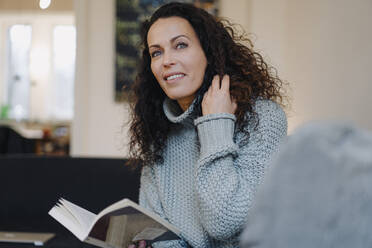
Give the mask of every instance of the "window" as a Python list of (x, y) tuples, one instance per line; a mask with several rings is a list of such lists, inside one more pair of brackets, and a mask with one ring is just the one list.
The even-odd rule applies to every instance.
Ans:
[(73, 95), (75, 68), (76, 35), (76, 28), (72, 25), (59, 25), (54, 27), (53, 36), (53, 82), (52, 93), (53, 97), (52, 108), (52, 117), (56, 119), (68, 120), (73, 118)]
[(8, 45), (8, 54), (7, 58), (8, 70), (6, 81), (7, 81), (7, 88), (6, 103), (10, 108), (9, 117), (13, 119), (19, 120), (28, 118), (29, 112), (29, 103), (30, 99), (29, 95), (30, 91), (29, 62), (29, 58), (31, 42), (32, 29), (30, 25), (13, 25), (9, 27), (7, 43)]
[(74, 19), (73, 15), (58, 14), (54, 15), (28, 14), (22, 15), (8, 14), (0, 17), (0, 55), (4, 55), (0, 60), (0, 105), (4, 105), (8, 111), (7, 118), (18, 120), (26, 120), (34, 122), (69, 121), (73, 119), (75, 66), (76, 48), (76, 29), (73, 23)]

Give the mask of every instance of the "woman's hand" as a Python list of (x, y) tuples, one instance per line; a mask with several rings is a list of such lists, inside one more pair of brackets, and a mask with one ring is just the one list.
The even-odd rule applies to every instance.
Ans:
[(146, 242), (146, 241), (142, 240), (134, 244), (129, 245), (128, 248), (150, 248), (152, 247), (148, 245), (147, 247)]
[(205, 115), (217, 113), (229, 113), (234, 114), (237, 108), (236, 102), (231, 98), (229, 89), (230, 85), (230, 79), (228, 75), (224, 75), (224, 76), (220, 85), (220, 77), (217, 75), (215, 75), (212, 81), (212, 83), (208, 90), (204, 95), (202, 103), (202, 114)]

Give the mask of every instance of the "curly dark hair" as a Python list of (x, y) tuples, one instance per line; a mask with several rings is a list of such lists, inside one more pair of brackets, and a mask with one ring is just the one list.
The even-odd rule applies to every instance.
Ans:
[(237, 109), (235, 113), (237, 120), (237, 128), (241, 131), (246, 132), (249, 138), (249, 132), (243, 128), (252, 120), (258, 125), (258, 119), (254, 109), (254, 103), (258, 98), (272, 100), (283, 104), (283, 95), (281, 91), (283, 81), (278, 78), (276, 70), (265, 62), (260, 54), (254, 52), (252, 43), (244, 34), (238, 35), (233, 25), (226, 20), (217, 18), (202, 9), (198, 8), (191, 4), (179, 3), (170, 3), (162, 6), (147, 20), (142, 25), (141, 31), (142, 43), (142, 56), (136, 79), (132, 87), (131, 103), (132, 115), (130, 126), (130, 155), (131, 159), (129, 165), (150, 165), (163, 160), (162, 156), (164, 147), (172, 125), (175, 125), (166, 118), (163, 109), (163, 102), (166, 96), (158, 83), (151, 70), (151, 60), (147, 40), (148, 30), (159, 18), (178, 17), (186, 19), (191, 25), (196, 33), (207, 59), (207, 65), (202, 85), (196, 94), (196, 109), (198, 116), (201, 116), (201, 102), (204, 94), (211, 84), (213, 76), (217, 74), (221, 77), (225, 74), (230, 75), (230, 93), (237, 103)]

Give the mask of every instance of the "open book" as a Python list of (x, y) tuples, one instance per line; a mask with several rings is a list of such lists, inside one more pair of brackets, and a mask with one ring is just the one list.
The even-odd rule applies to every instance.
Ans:
[(50, 215), (64, 226), (76, 236), (80, 240), (91, 244), (105, 248), (127, 248), (130, 243), (142, 240), (146, 240), (148, 244), (159, 241), (179, 239), (180, 231), (162, 218), (128, 199), (124, 199), (109, 206), (96, 215), (64, 199), (60, 199), (58, 203), (49, 212)]

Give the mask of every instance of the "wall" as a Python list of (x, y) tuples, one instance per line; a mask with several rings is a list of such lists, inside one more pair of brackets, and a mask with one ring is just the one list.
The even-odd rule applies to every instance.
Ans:
[[(44, 13), (45, 11), (40, 9), (39, 6), (39, 1), (37, 0), (1, 0), (0, 3), (0, 10), (5, 11), (16, 11), (19, 13), (25, 12), (29, 13), (31, 11), (35, 13)], [(70, 13), (73, 8), (73, 1), (75, 0), (53, 0), (48, 8), (48, 12), (53, 11), (63, 12), (64, 11)]]
[[(292, 108), (288, 111), (290, 131), (307, 121), (321, 119), (350, 121), (368, 129), (372, 129), (372, 104), (369, 98), (369, 92), (372, 92), (372, 77), (369, 72), (372, 68), (370, 61), (372, 57), (372, 30), (369, 26), (372, 22), (372, 0), (358, 0), (354, 1), (342, 0), (337, 1), (331, 0), (300, 1), (294, 0), (250, 0), (249, 20), (248, 31), (254, 33), (256, 38), (255, 42), (256, 46), (273, 65), (277, 68), (281, 77), (289, 82), (291, 88)], [(238, 7), (233, 11), (239, 11)]]
[[(267, 60), (277, 68), (281, 77), (291, 84), (292, 108), (288, 111), (290, 131), (303, 123), (315, 119), (334, 119), (351, 120), (361, 126), (372, 129), (371, 103), (369, 97), (372, 87), (370, 72), (371, 66), (369, 60), (372, 56), (372, 30), (369, 26), (372, 21), (372, 1), (368, 0), (319, 0), (309, 1), (287, 0), (220, 0), (220, 13), (243, 26), (250, 34), (257, 50), (261, 52)], [(121, 157), (126, 155), (126, 149), (120, 149), (127, 140), (126, 130), (121, 128), (128, 115), (125, 111), (125, 106), (114, 102), (114, 56), (114, 0), (76, 0), (75, 4), (78, 33), (77, 60), (77, 73), (75, 93), (75, 118), (72, 131), (72, 155), (97, 156), (114, 156)]]
[(372, 77), (370, 73), (372, 68), (370, 60), (372, 56), (372, 30), (370, 26), (372, 22), (372, 1), (366, 0), (349, 1), (345, 0), (333, 1), (329, 0), (325, 1), (319, 0), (310, 2), (290, 0), (288, 4), (288, 17), (287, 22), (290, 28), (288, 35), (286, 63), (289, 69), (287, 70), (288, 80), (293, 83), (294, 125), (313, 119), (338, 119), (349, 120), (372, 130), (372, 103), (369, 95), (372, 90)]
[(119, 104), (114, 101), (114, 1), (90, 0), (76, 0), (75, 3), (77, 34), (77, 45), (75, 95), (74, 119), (72, 123), (71, 156), (123, 157), (126, 153), (125, 147), (126, 131), (122, 127), (128, 115), (124, 104)]

